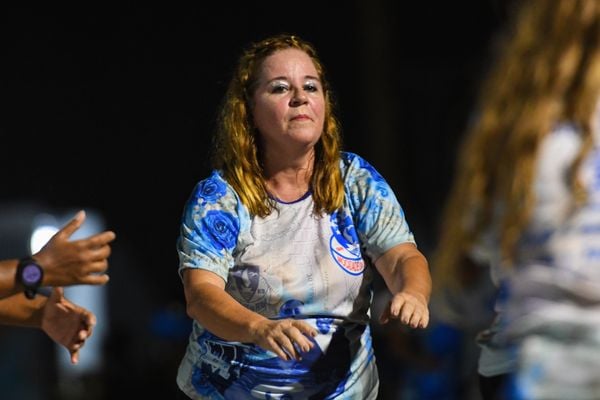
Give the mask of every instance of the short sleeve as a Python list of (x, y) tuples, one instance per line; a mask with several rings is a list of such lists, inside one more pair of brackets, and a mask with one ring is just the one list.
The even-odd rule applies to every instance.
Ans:
[(346, 201), (352, 215), (359, 238), (366, 253), (373, 261), (396, 245), (408, 242), (415, 243), (414, 237), (405, 218), (404, 212), (390, 186), (374, 167), (358, 155), (351, 153), (342, 153), (342, 172), (344, 179)]
[(179, 275), (186, 268), (200, 268), (216, 273), (226, 281), (229, 269), (233, 266), (234, 260), (233, 254), (243, 222), (240, 217), (244, 209), (234, 191), (222, 178), (217, 172), (213, 172), (211, 176), (199, 182), (195, 187), (184, 208), (177, 245), (179, 260)]

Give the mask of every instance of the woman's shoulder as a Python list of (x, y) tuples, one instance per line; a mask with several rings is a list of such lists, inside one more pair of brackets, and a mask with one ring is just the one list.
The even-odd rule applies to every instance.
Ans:
[(238, 197), (234, 189), (226, 180), (223, 176), (222, 172), (218, 170), (213, 170), (208, 176), (197, 182), (192, 192), (191, 199), (193, 202), (205, 204), (226, 203), (237, 203)]
[(342, 151), (340, 154), (340, 160), (343, 166), (348, 166), (355, 163), (361, 164), (360, 163), (365, 160), (362, 157), (355, 153), (347, 151)]
[(352, 152), (345, 151), (342, 152), (340, 157), (341, 167), (343, 171), (348, 170), (356, 170), (365, 169), (369, 170), (373, 168), (367, 160), (361, 156), (357, 154)]
[(341, 152), (341, 163), (342, 175), (346, 177), (351, 176), (363, 176), (372, 178), (376, 181), (383, 181), (383, 178), (380, 174), (366, 159), (359, 155), (355, 153), (349, 152)]

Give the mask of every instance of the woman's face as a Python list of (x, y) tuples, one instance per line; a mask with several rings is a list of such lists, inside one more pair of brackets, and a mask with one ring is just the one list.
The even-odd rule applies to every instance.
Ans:
[(252, 113), (255, 125), (259, 132), (266, 151), (280, 151), (300, 149), (312, 149), (319, 139), (323, 130), (324, 122), (325, 101), (323, 89), (316, 69), (310, 57), (301, 50), (291, 48), (278, 51), (268, 57), (264, 60), (260, 70), (256, 88), (253, 95), (253, 104)]

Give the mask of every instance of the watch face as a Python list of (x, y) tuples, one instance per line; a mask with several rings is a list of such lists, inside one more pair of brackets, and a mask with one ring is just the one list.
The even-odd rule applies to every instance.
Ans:
[(39, 266), (35, 264), (29, 264), (24, 266), (22, 273), (22, 280), (24, 284), (29, 285), (38, 284), (42, 276), (42, 272)]

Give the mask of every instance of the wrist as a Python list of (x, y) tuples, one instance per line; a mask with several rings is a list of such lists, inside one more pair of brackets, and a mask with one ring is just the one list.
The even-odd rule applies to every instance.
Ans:
[(25, 296), (29, 299), (33, 299), (42, 285), (44, 275), (44, 271), (41, 265), (36, 260), (31, 257), (26, 257), (19, 260), (17, 266), (15, 278), (17, 286), (23, 288)]
[(266, 318), (257, 314), (257, 318), (252, 318), (248, 320), (247, 329), (248, 335), (249, 333), (249, 338), (248, 342), (253, 343), (257, 343), (261, 336), (260, 332), (262, 323), (266, 320)]

